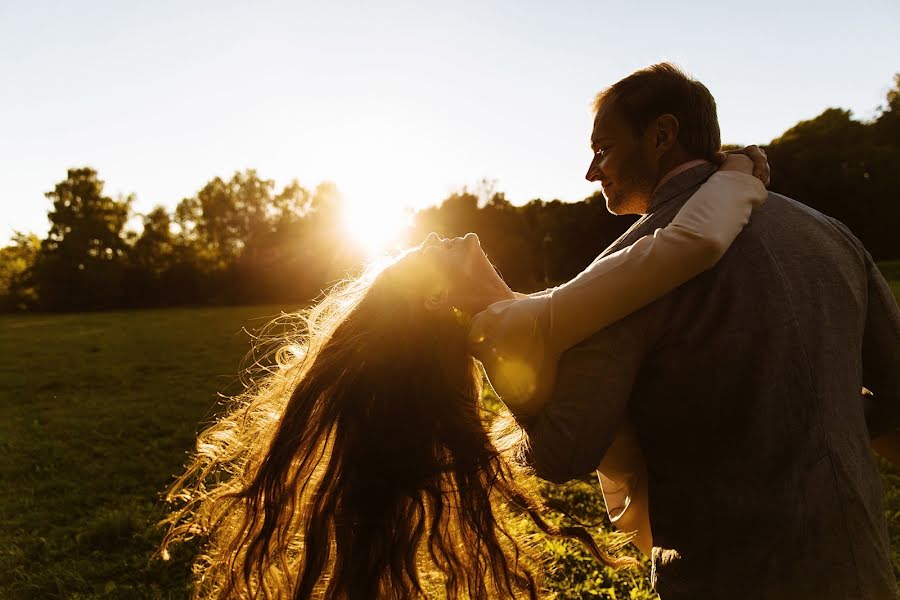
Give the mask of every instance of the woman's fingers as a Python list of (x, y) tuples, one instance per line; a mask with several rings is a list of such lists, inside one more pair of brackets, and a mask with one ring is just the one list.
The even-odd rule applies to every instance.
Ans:
[[(770, 183), (770, 173), (771, 175), (770, 166), (765, 151), (760, 148), (759, 149), (762, 159), (762, 160), (759, 166), (759, 174), (757, 175), (763, 182), (767, 187)], [(756, 168), (755, 173), (756, 175)]]
[(728, 154), (741, 154), (748, 157), (753, 163), (753, 175), (762, 181), (767, 187), (770, 182), (770, 168), (765, 151), (756, 145), (751, 145), (740, 149), (729, 151)]
[(755, 145), (747, 146), (748, 154), (754, 164), (754, 175), (762, 181), (766, 185), (768, 185), (770, 180), (770, 168), (768, 162), (767, 156), (764, 150)]
[(746, 174), (753, 174), (754, 168), (755, 165), (751, 159), (745, 155), (740, 153), (732, 153), (734, 154), (729, 154), (721, 168), (742, 172)]

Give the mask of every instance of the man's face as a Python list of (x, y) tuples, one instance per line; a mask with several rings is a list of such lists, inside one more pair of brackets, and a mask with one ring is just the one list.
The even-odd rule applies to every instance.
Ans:
[(642, 214), (647, 211), (650, 199), (656, 180), (657, 167), (654, 163), (646, 135), (636, 137), (631, 128), (615, 111), (608, 108), (609, 103), (604, 103), (600, 108), (595, 118), (591, 141), (591, 147), (595, 154), (586, 175), (587, 180), (600, 182), (609, 212), (620, 215), (629, 214)]

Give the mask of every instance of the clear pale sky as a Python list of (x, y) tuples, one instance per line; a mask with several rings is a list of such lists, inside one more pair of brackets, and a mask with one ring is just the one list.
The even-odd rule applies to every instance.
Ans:
[(46, 192), (65, 176), (68, 167), (87, 165), (97, 168), (111, 195), (135, 193), (139, 213), (159, 203), (170, 208), (214, 177), (251, 167), (280, 186), (295, 177), (309, 189), (324, 180), (335, 182), (352, 204), (401, 203), (416, 207), (438, 202), (458, 188), (487, 177), (516, 204), (535, 198), (577, 201), (595, 191), (582, 177), (589, 161), (590, 103), (593, 93), (636, 69), (661, 60), (673, 60), (704, 82), (717, 98), (724, 142), (766, 143), (799, 120), (813, 117), (829, 106), (848, 108), (859, 118), (872, 117), (900, 68), (900, 1), (888, 0), (853, 2), (813, 1), (581, 1), (577, 2), (458, 0), (447, 2), (406, 1), (182, 2), (53, 2), (0, 0), (0, 244), (16, 229), (46, 234)]

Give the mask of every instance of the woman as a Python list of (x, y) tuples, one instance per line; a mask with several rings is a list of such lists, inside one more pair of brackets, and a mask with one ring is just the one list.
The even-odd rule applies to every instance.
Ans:
[[(277, 366), (238, 397), (232, 410), (199, 436), (196, 453), (167, 498), (183, 503), (171, 516), (163, 547), (196, 534), (208, 538), (196, 566), (198, 596), (222, 598), (242, 597), (409, 598), (441, 590), (450, 598), (538, 597), (537, 562), (512, 528), (516, 511), (526, 514), (545, 533), (580, 538), (597, 558), (615, 567), (630, 562), (607, 555), (582, 528), (553, 528), (543, 520), (541, 503), (526, 472), (511, 458), (515, 450), (490, 437), (480, 405), (481, 380), (472, 354), (480, 355), (495, 386), (513, 402), (540, 403), (544, 379), (552, 379), (553, 355), (600, 327), (645, 304), (712, 265), (732, 241), (764, 195), (751, 177), (719, 172), (684, 207), (675, 223), (635, 246), (639, 250), (594, 262), (588, 271), (605, 274), (589, 287), (595, 296), (625, 295), (604, 318), (581, 324), (595, 329), (562, 327), (554, 309), (565, 292), (518, 299), (493, 270), (473, 235), (453, 240), (428, 239), (387, 266), (338, 287), (304, 316), (302, 335), (290, 335), (278, 354)], [(534, 372), (533, 385), (504, 389), (502, 368), (484, 349), (509, 348), (522, 322), (545, 327), (539, 340), (523, 343), (541, 349), (515, 355)], [(662, 250), (676, 255), (678, 277), (647, 287), (628, 264), (651, 265)], [(528, 316), (545, 314), (557, 320), (550, 322)]]

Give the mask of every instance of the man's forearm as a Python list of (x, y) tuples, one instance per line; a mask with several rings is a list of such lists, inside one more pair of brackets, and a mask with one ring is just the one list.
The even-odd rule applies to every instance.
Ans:
[(643, 354), (643, 330), (631, 317), (617, 323), (564, 352), (559, 361), (554, 384), (548, 399), (534, 414), (516, 414), (516, 407), (509, 407), (529, 437), (527, 456), (539, 477), (556, 482), (564, 482), (592, 471), (599, 465), (623, 421), (628, 400)]

